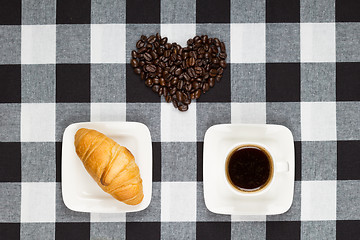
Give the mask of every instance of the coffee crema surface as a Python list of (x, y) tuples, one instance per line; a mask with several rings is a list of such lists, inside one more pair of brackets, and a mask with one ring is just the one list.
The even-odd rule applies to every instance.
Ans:
[(237, 189), (241, 191), (250, 192), (258, 191), (262, 189), (267, 186), (270, 181), (272, 177), (273, 167), (271, 156), (265, 150), (260, 147), (251, 145), (246, 145), (235, 148), (229, 155), (226, 161), (226, 171), (227, 177), (230, 183)]

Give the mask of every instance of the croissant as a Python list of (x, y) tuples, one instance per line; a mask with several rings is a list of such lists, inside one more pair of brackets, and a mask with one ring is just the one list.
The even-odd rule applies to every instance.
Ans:
[(80, 128), (75, 135), (75, 146), (77, 155), (78, 155), (87, 171), (102, 189), (104, 191), (112, 195), (116, 199), (130, 205), (136, 205), (140, 203), (144, 197), (143, 193), (142, 178), (141, 180), (139, 169), (131, 152), (125, 147), (119, 145), (114, 140), (95, 130)]

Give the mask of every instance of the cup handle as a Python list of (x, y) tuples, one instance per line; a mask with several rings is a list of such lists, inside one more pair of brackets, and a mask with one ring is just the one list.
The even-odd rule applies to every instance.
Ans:
[(288, 162), (277, 162), (276, 165), (276, 172), (288, 172), (289, 170), (289, 166)]

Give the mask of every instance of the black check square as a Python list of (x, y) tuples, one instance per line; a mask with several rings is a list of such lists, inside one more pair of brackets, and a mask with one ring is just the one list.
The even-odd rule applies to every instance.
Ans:
[(300, 63), (266, 63), (266, 100), (269, 102), (300, 102)]
[(1, 239), (12, 239), (10, 240), (20, 239), (20, 223), (0, 223), (0, 233)]
[(129, 23), (160, 23), (160, 0), (146, 1), (148, 0), (133, 0), (129, 1), (126, 1), (126, 22)]
[(62, 142), (56, 142), (55, 144), (56, 160), (56, 182), (61, 182), (61, 164), (62, 148)]
[(203, 180), (203, 144), (204, 146), (203, 142), (197, 142), (197, 180), (198, 182), (202, 182)]
[(231, 222), (197, 222), (196, 225), (196, 239), (199, 240), (205, 239), (208, 240), (216, 240), (220, 239), (225, 240), (230, 240), (231, 238)]
[(56, 223), (55, 226), (55, 237), (56, 239), (77, 240), (85, 240), (90, 239), (90, 223)]
[(302, 157), (301, 152), (302, 154), (302, 148), (301, 141), (296, 141), (294, 142), (295, 152), (295, 181), (301, 181), (302, 171), (302, 167), (301, 169), (302, 163)]
[(285, 1), (281, 0), (267, 0), (266, 3), (266, 22), (271, 23), (296, 23), (300, 22), (300, 0), (289, 0)]
[[(145, 235), (147, 240), (156, 240), (160, 239), (161, 226), (160, 222), (127, 222), (126, 225), (126, 239), (129, 240), (143, 240)], [(138, 230), (141, 229), (141, 231)]]
[(204, 94), (201, 95), (199, 99), (197, 99), (197, 102), (231, 102), (231, 86), (230, 69), (231, 65), (227, 63), (227, 67), (224, 69), (222, 78), (221, 78), (220, 82), (216, 82), (213, 88), (210, 88), (210, 90)]
[(91, 0), (75, 0), (77, 1), (69, 0), (60, 0), (62, 1), (57, 1), (56, 10), (56, 20), (57, 24), (90, 24), (91, 8)]
[(140, 75), (135, 74), (133, 69), (131, 65), (130, 64), (126, 64), (126, 101), (129, 102), (152, 102), (159, 103), (161, 99), (158, 95), (159, 94), (154, 93), (151, 88), (147, 87), (144, 80), (141, 80)]
[(288, 239), (295, 240), (300, 240), (301, 223), (298, 221), (270, 221), (266, 222), (266, 239), (273, 240), (290, 240)]
[(199, 23), (230, 23), (230, 0), (224, 0), (220, 1), (216, 0), (197, 0), (196, 3), (196, 22)]
[(21, 143), (17, 142), (0, 142), (0, 155), (2, 159), (0, 162), (0, 182), (21, 182)]
[(336, 63), (336, 97), (337, 101), (360, 101), (360, 62), (355, 62), (351, 63), (347, 62), (348, 63)]
[(21, 0), (0, 0), (0, 25), (20, 25), (21, 23)]
[(56, 102), (73, 102), (75, 103), (80, 102), (90, 102), (90, 64), (57, 64), (56, 67)]
[(21, 66), (19, 65), (0, 65), (0, 74), (1, 78), (0, 85), (0, 103), (21, 103)]
[(360, 16), (359, 12), (360, 6), (360, 1), (356, 0), (340, 0), (342, 1), (337, 0), (335, 5), (335, 9), (336, 17), (335, 16), (336, 22), (360, 22)]
[(161, 180), (161, 142), (152, 142), (153, 161), (153, 182), (160, 182)]
[(360, 141), (338, 141), (337, 146), (337, 179), (340, 180), (360, 180), (360, 163), (358, 155), (358, 151), (360, 148)]
[(360, 222), (359, 220), (353, 221), (345, 220), (347, 221), (336, 221), (336, 239), (343, 240), (358, 240), (360, 235)]

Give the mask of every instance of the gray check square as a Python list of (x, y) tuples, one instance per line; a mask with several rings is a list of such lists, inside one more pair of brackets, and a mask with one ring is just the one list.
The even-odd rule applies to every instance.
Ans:
[[(155, 35), (156, 33), (160, 33), (160, 25), (158, 24), (126, 24), (126, 62), (130, 64), (131, 56), (131, 51), (133, 50), (137, 50), (136, 47), (136, 42), (140, 39), (141, 35), (144, 35), (148, 37), (151, 35)], [(161, 36), (164, 37), (166, 36)]]
[(126, 221), (129, 222), (160, 222), (161, 216), (161, 182), (153, 182), (152, 187), (152, 196), (150, 205), (144, 210), (139, 212), (126, 213)]
[(55, 83), (56, 75), (56, 70), (55, 65), (41, 64), (37, 65), (21, 65), (21, 94), (22, 102), (29, 103), (50, 103), (55, 102), (55, 89), (56, 81)]
[(296, 102), (268, 102), (266, 105), (266, 123), (271, 124), (276, 124), (283, 125), (289, 128), (293, 135), (295, 141), (301, 141), (301, 126), (300, 103)]
[(31, 25), (36, 25), (55, 24), (56, 22), (56, 0), (44, 0), (40, 1), (34, 0), (22, 0), (22, 24)]
[(308, 240), (306, 239), (327, 240), (335, 240), (336, 238), (336, 221), (304, 221), (302, 222), (301, 223), (301, 239)]
[(92, 64), (91, 67), (91, 102), (126, 102), (126, 64)]
[(126, 106), (126, 121), (132, 121), (144, 123), (149, 129), (151, 134), (151, 138), (153, 142), (160, 142), (160, 120), (161, 108), (160, 104), (152, 103), (127, 103)]
[(300, 0), (300, 21), (303, 22), (317, 23), (318, 22), (334, 22), (335, 20), (335, 0)]
[(9, 26), (0, 25), (0, 64), (20, 64), (21, 62), (21, 26), (17, 26), (13, 25)]
[(163, 240), (184, 239), (191, 240), (195, 240), (196, 238), (196, 223), (190, 222), (162, 222), (161, 225), (161, 239)]
[(352, 22), (350, 23), (336, 23), (336, 62), (360, 62), (360, 22)]
[(300, 96), (302, 101), (308, 101), (306, 102), (314, 101), (318, 102), (325, 101), (336, 101), (336, 63), (301, 63), (301, 92)]
[(272, 24), (266, 24), (266, 61), (270, 63), (271, 62), (300, 62), (300, 25), (295, 23), (276, 23)]
[(20, 234), (20, 238), (23, 240), (34, 240), (32, 239), (43, 240), (54, 239), (55, 237), (55, 223), (21, 223)]
[(0, 182), (0, 187), (0, 222), (11, 222), (16, 223), (20, 222), (21, 214), (21, 183)]
[(94, 24), (119, 23), (125, 23), (126, 21), (126, 1), (110, 0), (92, 0), (91, 3), (91, 23)]
[(179, 0), (175, 1), (169, 0), (162, 0), (161, 3), (161, 23), (195, 23), (196, 21), (196, 1), (188, 0)]
[(336, 141), (313, 141), (309, 142), (303, 141), (302, 144), (302, 162), (301, 166), (302, 174), (302, 180), (308, 181), (321, 180), (337, 180), (337, 145)]
[(360, 138), (360, 120), (359, 116), (360, 110), (360, 102), (354, 102), (337, 102), (336, 105), (336, 115), (337, 135), (337, 139), (340, 140), (359, 140)]
[(265, 21), (266, 7), (265, 0), (254, 0), (250, 1), (244, 0), (231, 0), (231, 23), (264, 23)]
[(196, 176), (197, 148), (196, 143), (192, 142), (162, 142), (161, 145), (161, 153), (162, 157), (161, 162), (162, 175), (161, 177), (162, 181), (196, 181)]
[(55, 147), (55, 143), (45, 142), (21, 142), (21, 178), (23, 182), (56, 182), (56, 164)]
[(206, 206), (205, 204), (204, 195), (203, 182), (197, 182), (197, 195), (196, 199), (197, 203), (196, 208), (196, 220), (199, 222), (226, 222), (231, 220), (231, 216), (229, 215), (216, 214), (209, 211)]
[(96, 223), (91, 223), (90, 228), (90, 238), (93, 239), (114, 239), (119, 240), (123, 239), (125, 240), (126, 236), (126, 223), (120, 222), (108, 222), (104, 223), (102, 222)]
[(68, 25), (64, 24), (62, 25), (57, 25), (56, 30), (56, 59), (57, 63), (90, 63), (90, 25), (86, 25), (78, 24)]
[(231, 64), (231, 102), (266, 102), (266, 69), (265, 64)]
[(218, 24), (210, 23), (208, 24), (196, 24), (196, 35), (208, 35), (210, 39), (211, 38), (217, 37), (219, 40), (225, 43), (227, 56), (227, 62), (230, 62), (230, 24)]
[(336, 217), (337, 215), (337, 220), (360, 220), (360, 181), (358, 180), (355, 180), (351, 181), (338, 181), (337, 184), (337, 210)]
[(294, 193), (292, 205), (288, 211), (282, 214), (276, 215), (267, 215), (266, 218), (267, 221), (300, 221), (301, 213), (301, 181), (295, 181), (294, 186)]
[(207, 129), (214, 125), (218, 124), (231, 123), (231, 104), (229, 103), (196, 103), (196, 108), (197, 124), (196, 128), (197, 134), (197, 140), (199, 141), (203, 141)]
[(57, 103), (56, 106), (56, 132), (55, 141), (60, 142), (62, 141), (62, 137), (65, 129), (68, 126), (73, 123), (82, 122), (86, 122), (90, 121), (90, 103)]
[(266, 239), (266, 222), (232, 222), (231, 225), (231, 239), (238, 240), (246, 240), (250, 239), (255, 240), (262, 240)]
[(19, 142), (20, 140), (20, 133), (21, 109), (21, 105), (19, 104), (0, 104), (0, 141), (5, 142)]
[(56, 222), (90, 222), (90, 213), (78, 212), (73, 211), (67, 208), (63, 201), (61, 187), (61, 183), (56, 183)]

